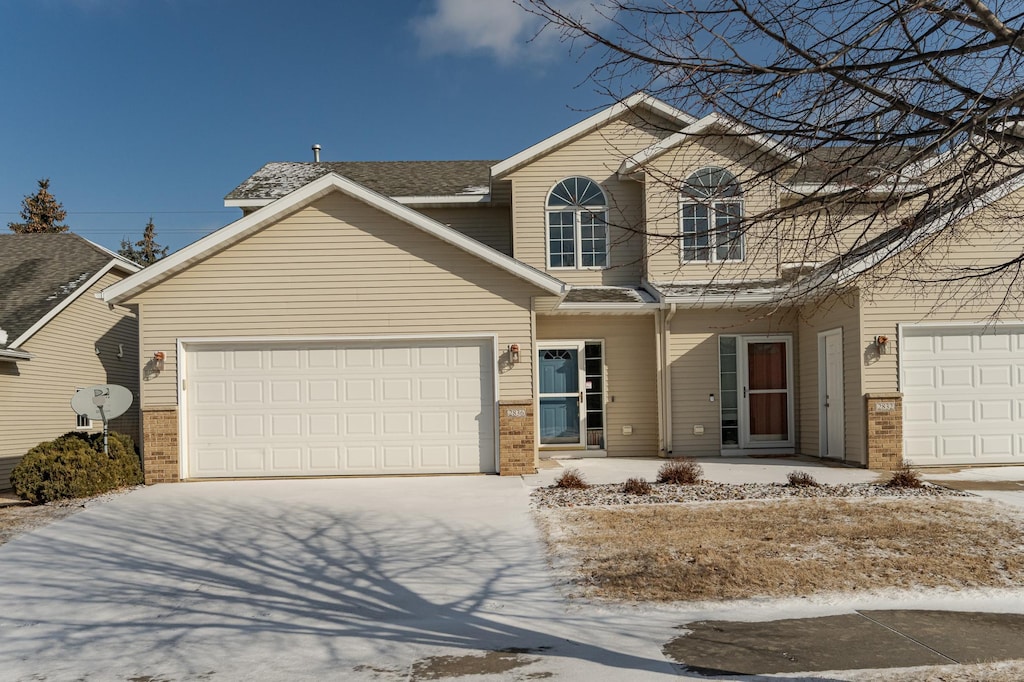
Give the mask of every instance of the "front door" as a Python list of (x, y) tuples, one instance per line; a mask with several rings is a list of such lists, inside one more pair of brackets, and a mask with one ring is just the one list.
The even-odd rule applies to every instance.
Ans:
[(821, 416), (819, 426), (821, 435), (820, 442), (820, 452), (822, 457), (841, 459), (845, 458), (844, 399), (844, 391), (842, 345), (842, 329), (837, 329), (819, 334), (819, 412)]
[(794, 443), (792, 424), (791, 375), (790, 338), (751, 336), (739, 337), (741, 384), (742, 425), (741, 430), (742, 445), (746, 448), (792, 447)]
[(570, 447), (581, 447), (585, 445), (583, 438), (586, 432), (584, 425), (583, 392), (584, 379), (583, 370), (584, 344), (569, 342), (551, 346), (538, 347), (538, 371), (540, 444), (545, 445), (560, 445)]

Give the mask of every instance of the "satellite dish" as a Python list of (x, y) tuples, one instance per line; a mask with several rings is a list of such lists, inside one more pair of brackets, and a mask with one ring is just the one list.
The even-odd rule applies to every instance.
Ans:
[(133, 394), (128, 388), (118, 385), (97, 385), (78, 390), (71, 400), (71, 406), (76, 413), (94, 420), (100, 420), (104, 422), (122, 415), (129, 409), (133, 401)]

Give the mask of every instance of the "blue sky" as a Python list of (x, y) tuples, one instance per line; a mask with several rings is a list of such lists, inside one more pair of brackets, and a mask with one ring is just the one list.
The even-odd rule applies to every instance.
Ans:
[(389, 0), (385, 2), (307, 0), (0, 0), (0, 164), (0, 230), (17, 217), (22, 198), (36, 189), (36, 179), (49, 176), (53, 193), (65, 205), (71, 230), (115, 250), (123, 237), (138, 239), (150, 214), (155, 220), (159, 241), (175, 250), (240, 216), (238, 209), (224, 209), (222, 197), (266, 161), (311, 160), (310, 145), (320, 143), (323, 160), (502, 159), (610, 103), (585, 81), (591, 67), (550, 34), (529, 43), (537, 28), (533, 18), (508, 0)]

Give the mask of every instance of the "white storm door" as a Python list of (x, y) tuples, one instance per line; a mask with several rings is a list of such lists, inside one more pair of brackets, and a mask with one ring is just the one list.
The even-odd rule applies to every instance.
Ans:
[(792, 368), (790, 339), (786, 337), (770, 336), (739, 336), (739, 365), (742, 382), (741, 394), (742, 416), (741, 439), (744, 448), (755, 448), (790, 447), (794, 445), (792, 405)]
[(842, 329), (836, 329), (818, 334), (819, 352), (819, 400), (820, 456), (835, 459), (845, 459), (843, 350)]
[(584, 446), (586, 412), (583, 408), (584, 364), (584, 342), (560, 342), (552, 345), (538, 345), (538, 380), (540, 445)]

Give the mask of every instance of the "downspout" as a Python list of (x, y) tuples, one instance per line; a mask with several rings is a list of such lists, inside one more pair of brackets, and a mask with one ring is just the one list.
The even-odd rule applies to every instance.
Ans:
[(671, 338), (670, 324), (676, 313), (677, 303), (671, 303), (668, 313), (662, 326), (663, 346), (663, 370), (664, 374), (663, 385), (665, 396), (664, 404), (665, 420), (665, 455), (670, 456), (673, 452), (672, 402), (670, 336)]
[(664, 359), (665, 355), (662, 345), (664, 309), (660, 307), (655, 314), (655, 333), (657, 396), (659, 453), (662, 457), (667, 455), (665, 436), (665, 422), (664, 369)]

